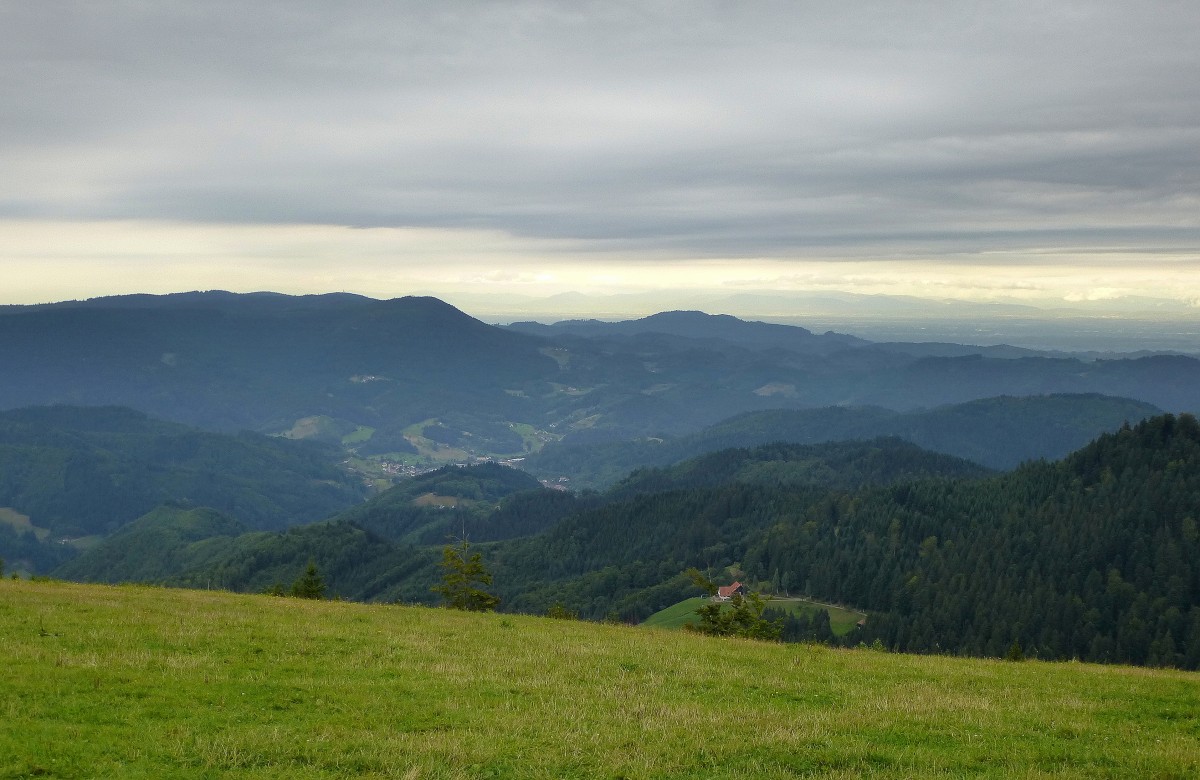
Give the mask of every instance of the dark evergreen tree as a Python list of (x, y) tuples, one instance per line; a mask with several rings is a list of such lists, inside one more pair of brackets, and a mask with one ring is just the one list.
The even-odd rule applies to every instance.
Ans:
[(432, 587), (433, 591), (442, 595), (446, 606), (453, 609), (484, 612), (493, 610), (498, 606), (500, 599), (482, 588), (492, 584), (492, 576), (483, 563), (481, 553), (477, 552), (471, 553), (468, 542), (464, 538), (459, 545), (446, 545), (443, 550), (443, 559), (439, 565), (442, 571), (442, 584)]
[(291, 588), (290, 595), (297, 598), (316, 599), (323, 598), (326, 587), (314, 561), (310, 560), (304, 574), (294, 582)]
[(546, 617), (568, 620), (576, 620), (580, 617), (577, 611), (568, 609), (560, 602), (556, 602), (546, 611)]

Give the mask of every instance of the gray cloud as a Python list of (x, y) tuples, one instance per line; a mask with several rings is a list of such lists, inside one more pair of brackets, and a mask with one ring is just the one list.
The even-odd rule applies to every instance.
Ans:
[(9, 3), (0, 12), (0, 216), (484, 228), (528, 238), (572, 239), (605, 251), (667, 250), (695, 256), (784, 256), (814, 246), (854, 255), (925, 250), (929, 253), (1054, 246), (1200, 246), (1200, 6), (1184, 2), (992, 3), (708, 3), (163, 2)]

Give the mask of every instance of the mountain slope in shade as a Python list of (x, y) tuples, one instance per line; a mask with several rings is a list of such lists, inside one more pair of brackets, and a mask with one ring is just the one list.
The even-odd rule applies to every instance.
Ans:
[(319, 414), (347, 417), (369, 425), (372, 412), (420, 407), (416, 414), (455, 408), (494, 407), (501, 410), (520, 406), (506, 390), (555, 375), (556, 362), (539, 352), (540, 342), (527, 336), (489, 326), (434, 298), (404, 298), (387, 301), (342, 296), (312, 300), (261, 294), (246, 296), (194, 294), (161, 299), (104, 299), (74, 306), (24, 307), (0, 317), (0, 363), (7, 368), (0, 382), (0, 408), (49, 403), (131, 406), (164, 417), (216, 429), (289, 427), (298, 418)]
[(491, 463), (465, 467), (447, 467), (402, 482), (362, 504), (342, 512), (337, 519), (353, 523), (385, 539), (426, 544), (441, 544), (450, 539), (465, 537), (476, 541), (500, 539), (543, 530), (534, 524), (535, 504), (526, 504), (524, 511), (508, 505), (513, 497), (526, 492), (557, 496), (561, 494), (542, 487), (538, 480), (523, 471)]
[[(660, 516), (636, 514), (644, 502), (672, 502), (701, 483), (712, 483), (705, 495), (724, 488), (747, 491), (785, 486), (801, 495), (819, 495), (832, 488), (851, 489), (928, 477), (980, 477), (986, 471), (956, 458), (930, 453), (898, 440), (806, 446), (783, 446), (717, 453), (666, 473), (638, 473), (607, 495), (577, 495), (541, 488), (520, 472), (493, 465), (441, 470), (413, 486), (402, 485), (331, 520), (274, 534), (246, 534), (221, 547), (220, 554), (181, 568), (161, 570), (147, 579), (178, 584), (209, 583), (216, 587), (250, 591), (264, 587), (287, 566), (297, 567), (313, 556), (336, 592), (350, 598), (430, 602), (441, 545), (465, 535), (496, 563), (496, 589), (513, 608), (543, 611), (554, 601), (538, 602), (567, 577), (585, 575), (590, 566), (625, 565), (640, 559), (654, 578), (674, 553), (636, 536), (640, 529), (669, 548), (679, 534), (690, 539), (693, 516), (680, 516), (677, 530), (659, 528)], [(604, 546), (616, 534), (636, 541), (609, 547)], [(622, 517), (623, 528), (611, 528), (608, 517)], [(596, 595), (597, 599), (611, 606), (613, 593)]]
[(109, 535), (165, 502), (211, 507), (233, 516), (250, 528), (279, 528), (315, 521), (361, 501), (366, 492), (360, 483), (335, 465), (342, 457), (339, 450), (307, 442), (296, 442), (250, 433), (234, 435), (205, 432), (184, 425), (157, 420), (134, 410), (116, 407), (51, 407), (29, 407), (0, 413), (0, 507), (28, 518), (29, 530), (23, 532), (0, 522), (0, 556), (15, 564), (22, 561), (33, 571), (62, 560), (71, 549), (61, 540)]
[(879, 407), (831, 407), (819, 409), (775, 409), (738, 415), (690, 435), (664, 439), (572, 444), (569, 440), (549, 446), (525, 462), (526, 469), (544, 478), (566, 477), (577, 487), (602, 487), (613, 483), (635, 466), (661, 466), (729, 447), (750, 447), (773, 442), (813, 443), (895, 436), (936, 452), (963, 457), (993, 469), (1009, 469), (1027, 460), (1059, 458), (1126, 422), (1136, 422), (1162, 412), (1156, 406), (1132, 400), (1092, 394), (989, 398), (906, 414)]
[(164, 571), (178, 571), (205, 563), (226, 551), (234, 538), (247, 532), (246, 526), (227, 516), (208, 508), (190, 508), (177, 505), (163, 505), (132, 522), (96, 546), (56, 570), (56, 576), (70, 580), (110, 583), (155, 581), (161, 578)]

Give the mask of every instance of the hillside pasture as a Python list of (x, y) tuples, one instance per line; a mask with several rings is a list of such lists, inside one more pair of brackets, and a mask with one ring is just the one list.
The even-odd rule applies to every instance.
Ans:
[(125, 586), (117, 587), (5, 580), (0, 586), (0, 777), (471, 778), (993, 778), (1194, 777), (1200, 769), (1199, 675), (1181, 672), (1078, 664), (1017, 663), (716, 639), (685, 633), (521, 616)]
[(836, 636), (844, 636), (854, 629), (858, 622), (867, 618), (867, 614), (847, 608), (797, 597), (781, 597), (777, 596), (771, 598), (767, 604), (768, 608), (773, 608), (799, 615), (810, 617), (818, 611), (823, 609), (829, 614), (831, 629)]
[(370, 426), (358, 425), (353, 431), (342, 436), (341, 443), (347, 447), (353, 447), (369, 441), (374, 434), (376, 429)]
[(439, 495), (431, 492), (420, 495), (412, 500), (412, 505), (420, 507), (451, 508), (455, 508), (466, 503), (464, 500), (454, 496), (449, 496)]

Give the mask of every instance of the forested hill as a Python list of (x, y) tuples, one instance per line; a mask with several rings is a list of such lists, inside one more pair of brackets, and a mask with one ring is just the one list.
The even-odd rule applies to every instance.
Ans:
[(448, 467), (408, 480), (330, 519), (276, 533), (253, 533), (219, 512), (170, 505), (159, 507), (54, 572), (58, 576), (85, 581), (136, 581), (257, 591), (279, 582), (290, 583), (311, 559), (318, 562), (333, 595), (346, 598), (419, 601), (432, 599), (433, 565), (442, 544), (465, 533), (474, 542), (538, 533), (572, 512), (590, 505), (589, 500), (543, 487), (525, 472), (492, 463), (465, 467)]
[[(429, 601), (437, 574), (434, 566), (442, 545), (465, 534), (473, 543), (496, 542), (494, 550), (522, 550), (510, 554), (531, 556), (532, 563), (498, 583), (508, 600), (524, 587), (556, 587), (548, 584), (587, 574), (591, 561), (605, 565), (641, 554), (674, 566), (673, 550), (633, 543), (611, 548), (590, 526), (602, 526), (593, 510), (611, 504), (619, 516), (630, 506), (627, 495), (650, 490), (652, 502), (667, 484), (678, 495), (681, 485), (708, 469), (716, 482), (746, 489), (736, 482), (756, 473), (773, 486), (818, 493), (836, 485), (851, 488), (922, 476), (978, 476), (984, 470), (960, 460), (925, 452), (896, 440), (819, 446), (768, 447), (719, 455), (688, 473), (640, 474), (611, 495), (577, 494), (548, 489), (523, 472), (494, 464), (445, 468), (402, 483), (330, 520), (275, 534), (246, 534), (231, 538), (226, 525), (208, 542), (196, 539), (196, 517), (175, 511), (141, 520), (55, 574), (83, 580), (109, 581), (109, 571), (136, 571), (140, 581), (212, 585), (236, 590), (261, 589), (278, 579), (293, 580), (311, 557), (319, 563), (334, 594), (348, 598)], [(546, 552), (565, 536), (587, 546), (586, 559), (573, 555), (555, 561), (556, 552)], [(180, 539), (181, 553), (149, 555), (161, 565), (157, 568), (145, 562), (147, 549), (161, 547), (164, 534)], [(606, 601), (600, 616), (615, 604), (613, 594), (600, 594)], [(526, 601), (528, 607), (541, 612), (547, 605)], [(638, 518), (634, 525), (650, 528), (650, 521)], [(656, 578), (641, 583), (642, 587), (658, 583)]]
[(850, 500), (830, 497), (813, 510), (806, 525), (776, 528), (746, 554), (758, 566), (800, 572), (811, 589), (873, 610), (867, 630), (895, 649), (998, 655), (1013, 641), (1044, 657), (1173, 665), (1200, 667), (1200, 427), (1194, 417), (1167, 415), (1106, 436), (1060, 463), (1031, 465), (992, 480), (969, 483), (930, 483), (873, 491)]
[(449, 466), (403, 482), (360, 505), (343, 512), (339, 518), (392, 541), (437, 545), (453, 538), (468, 538), (478, 541), (490, 541), (537, 533), (560, 519), (564, 511), (575, 508), (575, 496), (545, 488), (534, 478), (525, 472), (495, 464), (486, 463), (464, 468)]
[[(574, 517), (542, 536), (494, 550), (499, 582), (518, 580), (510, 595), (517, 607), (534, 609), (554, 598), (585, 612), (605, 604), (642, 616), (688, 594), (686, 582), (670, 575), (688, 564), (719, 572), (734, 565), (744, 579), (866, 609), (871, 618), (852, 641), (880, 641), (896, 650), (1001, 656), (1017, 643), (1027, 655), (1200, 668), (1200, 427), (1193, 416), (1166, 415), (1105, 436), (1059, 463), (1031, 463), (1011, 473), (985, 479), (926, 480), (864, 490), (828, 492), (732, 483), (723, 487), (645, 494)], [(537, 561), (549, 561), (539, 582), (522, 576)]]
[(21, 522), (0, 522), (0, 557), (13, 564), (26, 560), (34, 571), (47, 569), (73, 552), (60, 540), (109, 534), (166, 501), (183, 501), (195, 506), (208, 506), (230, 514), (252, 529), (279, 528), (320, 519), (363, 500), (363, 486), (336, 466), (342, 455), (331, 447), (252, 434), (227, 435), (206, 432), (123, 408), (33, 407), (0, 413), (0, 508), (6, 508), (9, 519), (22, 518)]
[(286, 430), (299, 418), (322, 414), (376, 427), (392, 413), (407, 423), (456, 409), (486, 408), (489, 413), (508, 414), (523, 407), (504, 391), (555, 376), (556, 362), (539, 352), (540, 340), (489, 326), (433, 297), (408, 297), (385, 301), (352, 296), (236, 295), (216, 292), (166, 296), (131, 296), (38, 307), (14, 307), (0, 314), (0, 408), (49, 403), (129, 406), (169, 419), (216, 430)]
[(63, 578), (82, 581), (110, 583), (160, 581), (166, 572), (180, 571), (219, 556), (235, 538), (248, 532), (247, 527), (228, 516), (206, 507), (197, 508), (168, 504), (163, 504), (123, 527), (78, 558), (69, 561), (57, 570), (56, 575)]
[(636, 495), (672, 491), (716, 488), (729, 484), (739, 484), (805, 488), (819, 486), (830, 489), (847, 490), (935, 477), (954, 478), (976, 478), (989, 474), (990, 470), (956, 457), (927, 451), (895, 437), (863, 442), (831, 442), (818, 445), (806, 445), (778, 442), (753, 448), (726, 449), (699, 456), (667, 468), (637, 470), (621, 481), (605, 494), (611, 501)]
[(740, 414), (692, 434), (677, 437), (573, 444), (570, 440), (550, 445), (527, 459), (523, 467), (546, 479), (568, 478), (577, 487), (604, 488), (616, 482), (636, 466), (663, 466), (724, 449), (752, 447), (774, 442), (813, 444), (822, 442), (871, 439), (883, 436), (896, 436), (929, 450), (965, 458), (993, 469), (1010, 469), (1027, 460), (1061, 458), (1082, 447), (1104, 432), (1160, 414), (1162, 410), (1141, 401), (1094, 394), (1058, 394), (1023, 397), (993, 397), (921, 411), (902, 413), (880, 407), (830, 407), (815, 409), (776, 409)]
[(812, 354), (825, 354), (868, 344), (866, 340), (845, 334), (830, 332), (818, 335), (802, 327), (742, 320), (728, 315), (712, 315), (697, 311), (669, 311), (634, 320), (615, 322), (593, 320), (568, 320), (549, 325), (527, 322), (512, 323), (511, 329), (545, 336), (624, 337), (646, 334), (662, 334), (700, 340), (722, 341), (759, 350), (783, 349)]

